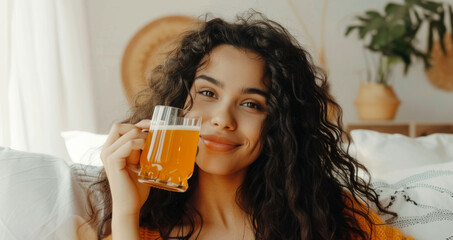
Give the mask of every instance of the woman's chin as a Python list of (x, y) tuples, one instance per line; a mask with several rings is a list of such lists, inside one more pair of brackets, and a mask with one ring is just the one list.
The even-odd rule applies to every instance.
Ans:
[(219, 164), (217, 161), (216, 163), (210, 162), (197, 161), (196, 164), (197, 164), (199, 172), (198, 174), (222, 176), (230, 176), (238, 174), (240, 172), (242, 172), (241, 169), (234, 168), (230, 166), (227, 166), (223, 164)]

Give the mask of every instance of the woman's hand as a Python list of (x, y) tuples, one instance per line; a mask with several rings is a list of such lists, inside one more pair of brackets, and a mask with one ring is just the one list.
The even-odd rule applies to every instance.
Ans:
[(114, 215), (121, 216), (139, 216), (140, 210), (147, 198), (150, 190), (150, 187), (140, 183), (137, 180), (137, 174), (129, 169), (130, 166), (134, 168), (139, 164), (140, 150), (144, 148), (147, 133), (142, 131), (142, 129), (149, 129), (150, 120), (143, 120), (136, 124), (114, 124), (104, 145), (101, 153), (101, 157), (109, 182), (112, 198), (112, 206)]

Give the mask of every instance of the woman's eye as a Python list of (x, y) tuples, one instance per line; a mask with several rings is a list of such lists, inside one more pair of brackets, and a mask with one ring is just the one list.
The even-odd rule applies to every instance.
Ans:
[(255, 109), (260, 110), (262, 110), (263, 109), (261, 105), (253, 102), (246, 102), (242, 104), (242, 105), (246, 107)]
[(203, 91), (199, 91), (198, 94), (200, 94), (204, 96), (211, 97), (215, 97), (215, 95), (212, 91), (206, 90), (201, 90)]

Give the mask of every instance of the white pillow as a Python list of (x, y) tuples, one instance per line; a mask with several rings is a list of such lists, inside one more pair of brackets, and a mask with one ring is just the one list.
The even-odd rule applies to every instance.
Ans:
[(351, 134), (353, 141), (352, 155), (355, 155), (358, 160), (367, 167), (371, 175), (376, 177), (402, 169), (424, 166), (429, 164), (442, 163), (453, 161), (453, 134), (434, 134), (424, 137), (412, 138), (398, 134), (388, 134), (367, 130), (352, 130)]
[(98, 166), (103, 166), (100, 156), (103, 144), (104, 144), (107, 138), (107, 135), (99, 134), (83, 131), (68, 131), (60, 133), (64, 139), (66, 147), (72, 162), (77, 163)]
[(389, 215), (381, 215), (381, 217), (391, 225), (401, 229), (405, 235), (409, 235), (419, 240), (444, 239), (453, 239), (453, 162), (434, 164), (405, 170), (401, 170), (388, 174), (381, 175), (379, 179), (372, 179), (372, 184), (378, 193), (380, 202), (390, 210), (398, 213), (398, 218), (389, 221)]
[(13, 240), (26, 239), (96, 239), (95, 231), (85, 223), (89, 217), (87, 213), (87, 193), (86, 189), (88, 184), (95, 181), (100, 169), (99, 167), (70, 165), (62, 159), (49, 155), (17, 151), (9, 148), (0, 147), (0, 239), (9, 239)]

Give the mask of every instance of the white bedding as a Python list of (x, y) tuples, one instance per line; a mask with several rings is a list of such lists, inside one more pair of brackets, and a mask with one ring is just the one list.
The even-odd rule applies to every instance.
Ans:
[(391, 225), (400, 228), (406, 235), (410, 235), (418, 239), (424, 239), (428, 240), (433, 239), (453, 239), (453, 162), (425, 165), (421, 167), (401, 170), (388, 174), (379, 176), (381, 178), (372, 179), (373, 187), (378, 191), (380, 202), (390, 210), (398, 213), (398, 218), (392, 219), (387, 215), (380, 215), (385, 221)]
[(353, 141), (352, 151), (356, 154), (356, 158), (368, 168), (373, 177), (378, 177), (402, 170), (406, 169), (419, 167), (432, 164), (441, 163), (445, 163), (453, 161), (453, 134), (432, 134), (424, 137), (412, 138), (399, 134), (385, 134), (368, 130), (352, 130), (351, 134)]
[(87, 172), (71, 170), (71, 166), (62, 159), (47, 155), (16, 151), (8, 148), (0, 147), (0, 239), (4, 240), (47, 239), (95, 239), (94, 233), (89, 226), (83, 224), (88, 217), (86, 210), (86, 183), (93, 181), (96, 170), (94, 167), (83, 167)]
[[(63, 135), (74, 164), (70, 165), (62, 159), (47, 155), (22, 152), (0, 147), (0, 239), (95, 239), (94, 231), (87, 225), (82, 224), (87, 219), (86, 186), (95, 180), (100, 167), (79, 164), (84, 163), (100, 165), (99, 153), (106, 136), (83, 132), (71, 132)], [(417, 239), (453, 239), (453, 135), (443, 134), (414, 139), (398, 135), (385, 134), (355, 129), (352, 134), (354, 141), (354, 149), (359, 161), (369, 167), (372, 173), (372, 183), (380, 195), (380, 201), (385, 205), (389, 205), (389, 209), (399, 214), (398, 219), (389, 219), (389, 216), (381, 215), (389, 224), (401, 228), (406, 235), (411, 235)]]

